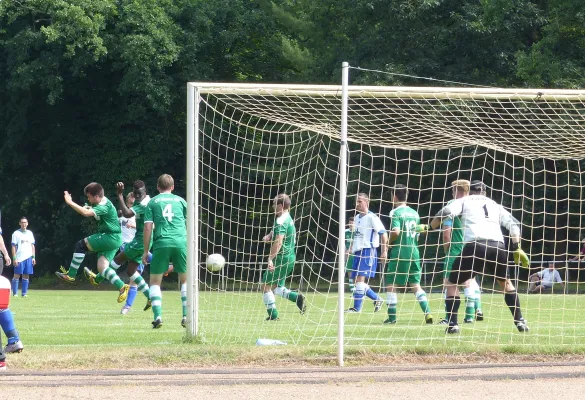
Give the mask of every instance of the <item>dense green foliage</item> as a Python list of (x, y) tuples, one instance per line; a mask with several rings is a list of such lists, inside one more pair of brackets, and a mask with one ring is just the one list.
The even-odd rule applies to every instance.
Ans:
[[(92, 228), (63, 203), (62, 192), (67, 189), (80, 201), (83, 187), (90, 181), (102, 182), (111, 198), (115, 182), (142, 179), (153, 189), (156, 177), (165, 171), (176, 178), (178, 194), (184, 194), (185, 168), (185, 82), (194, 81), (338, 83), (341, 61), (367, 68), (487, 85), (581, 88), (585, 83), (585, 4), (579, 0), (350, 0), (25, 0), (4, 0), (0, 2), (0, 194), (5, 243), (22, 215), (27, 215), (39, 246), (39, 272), (53, 271), (70, 256), (73, 243)], [(354, 84), (422, 84), (426, 83), (390, 75), (355, 73)]]

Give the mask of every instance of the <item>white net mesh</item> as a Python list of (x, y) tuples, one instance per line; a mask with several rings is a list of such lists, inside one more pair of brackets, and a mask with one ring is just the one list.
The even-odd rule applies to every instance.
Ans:
[[(531, 270), (511, 269), (531, 331), (529, 335), (518, 335), (503, 297), (489, 272), (481, 279), (483, 320), (463, 326), (463, 333), (455, 338), (445, 336), (444, 329), (435, 324), (445, 315), (442, 290), (444, 253), (439, 232), (433, 232), (418, 241), (423, 265), (422, 286), (427, 293), (435, 325), (428, 325), (412, 292), (398, 292), (398, 324), (384, 325), (385, 307), (377, 314), (368, 300), (361, 313), (345, 317), (345, 340), (347, 345), (431, 346), (440, 345), (577, 345), (585, 334), (585, 322), (578, 317), (581, 308), (579, 262), (568, 260), (579, 255), (581, 237), (583, 192), (582, 170), (585, 138), (585, 92), (573, 91), (422, 88), (351, 87), (348, 114), (348, 180), (347, 217), (352, 216), (357, 192), (370, 193), (370, 210), (378, 214), (387, 228), (392, 207), (391, 188), (398, 182), (409, 187), (408, 204), (417, 211), (425, 223), (451, 198), (450, 182), (456, 179), (480, 179), (488, 186), (488, 196), (504, 205), (522, 224), (522, 247), (531, 255)], [(339, 199), (339, 136), (341, 108), (340, 87), (298, 87), (233, 85), (200, 87), (199, 138), (200, 257), (203, 262), (207, 254), (221, 253), (228, 263), (220, 275), (200, 270), (200, 332), (207, 341), (217, 343), (251, 343), (266, 337), (297, 344), (334, 345), (337, 339), (337, 283)], [(287, 288), (299, 291), (307, 296), (308, 312), (300, 316), (294, 302), (277, 296), (280, 321), (264, 321), (266, 315), (260, 281), (270, 247), (260, 240), (273, 225), (272, 198), (283, 191), (290, 195), (297, 234), (297, 261), (293, 272), (284, 283)], [(528, 275), (541, 270), (553, 259), (567, 290), (556, 284), (544, 294), (528, 294)], [(369, 285), (385, 299), (382, 273)], [(351, 307), (351, 293), (347, 290), (346, 305)]]

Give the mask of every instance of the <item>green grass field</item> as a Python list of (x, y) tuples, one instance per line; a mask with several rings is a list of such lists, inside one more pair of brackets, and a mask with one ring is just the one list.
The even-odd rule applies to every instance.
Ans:
[[(185, 341), (185, 330), (180, 326), (181, 314), (179, 291), (163, 291), (163, 328), (156, 330), (151, 329), (152, 312), (141, 311), (146, 299), (139, 294), (132, 312), (124, 316), (119, 313), (121, 306), (116, 302), (117, 292), (88, 290), (32, 290), (28, 298), (15, 298), (10, 303), (25, 349), (24, 353), (7, 356), (12, 368), (46, 369), (152, 367), (262, 364), (276, 360), (286, 361), (291, 358), (307, 363), (334, 364), (336, 359), (337, 331), (336, 294), (308, 293), (309, 308), (306, 315), (300, 315), (294, 304), (278, 298), (280, 321), (267, 321), (261, 293), (255, 292), (201, 292), (200, 336), (191, 341)], [(445, 336), (443, 325), (426, 325), (412, 294), (399, 294), (399, 324), (388, 326), (381, 323), (385, 318), (384, 310), (374, 315), (371, 302), (367, 300), (362, 314), (345, 314), (345, 337), (347, 362), (359, 364), (367, 353), (373, 359), (398, 362), (406, 354), (432, 357), (438, 363), (448, 355), (498, 357), (502, 355), (518, 354), (532, 356), (574, 354), (585, 354), (585, 323), (579, 311), (585, 308), (585, 297), (577, 295), (522, 295), (522, 306), (531, 330), (527, 335), (516, 331), (501, 294), (483, 294), (485, 321), (462, 325), (462, 334)], [(432, 293), (430, 299), (436, 323), (441, 317), (441, 295)], [(288, 342), (288, 346), (254, 346), (258, 338), (278, 339)], [(349, 293), (345, 301), (349, 306)]]

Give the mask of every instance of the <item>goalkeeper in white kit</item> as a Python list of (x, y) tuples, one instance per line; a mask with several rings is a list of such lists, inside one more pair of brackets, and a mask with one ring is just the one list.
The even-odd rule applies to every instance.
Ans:
[(480, 181), (472, 181), (470, 187), (470, 195), (456, 200), (441, 209), (430, 223), (430, 229), (440, 228), (442, 219), (449, 217), (460, 217), (464, 230), (464, 245), (461, 255), (454, 261), (451, 272), (448, 277), (446, 305), (449, 324), (445, 333), (453, 334), (459, 332), (457, 315), (460, 304), (459, 291), (458, 287), (477, 273), (485, 274), (487, 270), (492, 270), (498, 283), (504, 292), (504, 299), (511, 312), (518, 331), (526, 333), (529, 329), (522, 315), (519, 298), (516, 290), (508, 276), (508, 252), (505, 248), (501, 227), (508, 229), (510, 233), (510, 249), (514, 254), (514, 261), (526, 269), (529, 265), (529, 260), (526, 254), (520, 247), (520, 223), (504, 207), (485, 196), (485, 185)]

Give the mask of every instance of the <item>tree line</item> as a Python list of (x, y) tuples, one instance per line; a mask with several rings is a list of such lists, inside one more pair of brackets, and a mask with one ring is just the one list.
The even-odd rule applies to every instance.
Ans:
[(504, 87), (583, 88), (585, 76), (585, 4), (578, 0), (397, 0), (211, 0), (5, 0), (0, 2), (0, 202), (5, 243), (23, 215), (27, 216), (38, 243), (38, 274), (54, 271), (71, 256), (72, 244), (93, 230), (92, 222), (81, 218), (63, 204), (63, 190), (68, 190), (82, 202), (82, 188), (91, 181), (101, 182), (112, 199), (117, 180), (129, 185), (136, 179), (144, 179), (153, 195), (157, 176), (167, 172), (175, 177), (178, 194), (185, 194), (185, 83), (195, 81), (339, 84), (341, 62), (400, 75), (357, 72), (352, 75), (352, 84), (382, 85), (427, 85), (403, 75), (426, 76), (445, 80)]

